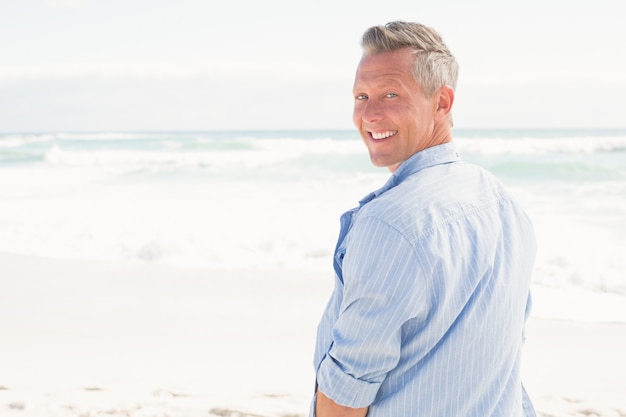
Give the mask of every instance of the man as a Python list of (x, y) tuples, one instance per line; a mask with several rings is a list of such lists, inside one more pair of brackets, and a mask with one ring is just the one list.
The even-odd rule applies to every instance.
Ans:
[(520, 362), (524, 325), (529, 309), (529, 283), (536, 250), (533, 228), (527, 216), (493, 176), (481, 168), (461, 162), (453, 144), (451, 112), (458, 70), (455, 59), (436, 31), (417, 23), (394, 22), (367, 30), (362, 39), (363, 55), (355, 75), (353, 120), (367, 148), (373, 165), (390, 169), (392, 176), (383, 187), (364, 198), (358, 207), (344, 214), (334, 258), (336, 286), (319, 325), (315, 352), (316, 392), (310, 416), (325, 417), (350, 416), (388, 417), (531, 416), (536, 415), (520, 381)]

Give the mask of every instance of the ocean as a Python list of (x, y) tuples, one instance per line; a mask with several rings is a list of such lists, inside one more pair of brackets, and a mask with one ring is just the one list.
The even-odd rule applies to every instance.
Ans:
[[(200, 268), (307, 268), (332, 273), (331, 257), (337, 235), (340, 213), (356, 205), (359, 199), (383, 184), (389, 176), (388, 170), (372, 167), (356, 131), (330, 131), (123, 132), (0, 134), (0, 252), (40, 257), (81, 260), (130, 261)], [(455, 130), (454, 135), (463, 159), (494, 172), (523, 205), (535, 224), (540, 247), (532, 284), (561, 290), (626, 296), (626, 130)]]

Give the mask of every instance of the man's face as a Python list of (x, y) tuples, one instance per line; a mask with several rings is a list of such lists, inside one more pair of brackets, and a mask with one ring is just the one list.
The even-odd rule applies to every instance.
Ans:
[(358, 66), (353, 90), (355, 99), (353, 117), (353, 121), (368, 149), (372, 163), (376, 166), (389, 168), (392, 173), (399, 165), (415, 153), (433, 145), (435, 121), (435, 116), (438, 106), (436, 95), (430, 99), (426, 98), (413, 75), (414, 55), (411, 49), (405, 49), (374, 55), (364, 55)]

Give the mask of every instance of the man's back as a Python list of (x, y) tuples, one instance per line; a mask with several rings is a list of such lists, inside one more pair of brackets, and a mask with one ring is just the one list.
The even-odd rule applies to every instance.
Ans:
[(354, 388), (369, 406), (369, 416), (510, 416), (521, 415), (523, 394), (519, 373), (524, 321), (527, 308), (530, 275), (535, 253), (534, 234), (529, 220), (492, 175), (479, 168), (460, 162), (452, 145), (446, 144), (422, 151), (405, 162), (386, 185), (354, 212), (338, 245), (336, 257), (339, 261), (336, 290), (320, 325), (316, 361), (325, 384), (324, 371), (330, 376), (338, 369), (349, 376), (342, 391), (345, 398), (356, 398), (349, 393), (350, 379), (368, 383), (369, 393), (363, 394), (363, 385), (355, 382)]

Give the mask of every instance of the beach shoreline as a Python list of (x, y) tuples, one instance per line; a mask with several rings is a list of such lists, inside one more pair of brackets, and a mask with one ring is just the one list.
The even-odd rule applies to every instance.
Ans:
[[(332, 288), (332, 272), (300, 269), (193, 269), (138, 262), (104, 262), (59, 260), (0, 254), (2, 292), (0, 296), (0, 325), (3, 341), (0, 350), (0, 414), (10, 416), (80, 416), (115, 415), (136, 416), (166, 415), (171, 417), (192, 415), (285, 417), (306, 416), (313, 389), (312, 353), (317, 322)], [(525, 385), (540, 416), (626, 416), (626, 360), (626, 324), (597, 321), (578, 321), (532, 316), (528, 323), (522, 370)], [(538, 311), (545, 310), (549, 295), (545, 291), (537, 297)]]

